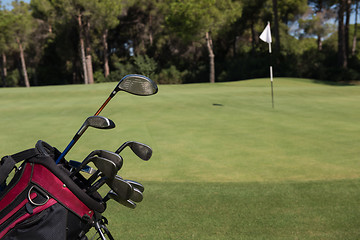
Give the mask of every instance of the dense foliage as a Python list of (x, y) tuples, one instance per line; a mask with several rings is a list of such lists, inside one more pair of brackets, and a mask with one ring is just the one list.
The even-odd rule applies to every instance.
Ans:
[[(87, 83), (110, 81), (116, 81), (126, 74), (133, 73), (145, 74), (159, 83), (168, 84), (180, 83), (229, 81), (269, 76), (269, 64), (273, 64), (275, 76), (304, 77), (332, 81), (360, 80), (360, 57), (357, 46), (357, 30), (358, 0), (174, 0), (31, 0), (30, 3), (19, 1), (13, 1), (11, 6), (3, 6), (0, 11), (0, 41), (2, 86), (21, 86)], [(269, 56), (267, 44), (258, 39), (268, 21), (271, 22), (273, 41), (273, 53)]]

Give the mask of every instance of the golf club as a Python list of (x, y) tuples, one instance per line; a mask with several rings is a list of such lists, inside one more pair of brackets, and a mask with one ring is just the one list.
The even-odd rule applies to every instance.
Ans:
[[(70, 175), (71, 178), (75, 176), (78, 173), (85, 167), (86, 167), (89, 162), (95, 161), (94, 163), (94, 165), (96, 161), (98, 165), (99, 164), (98, 161), (100, 160), (95, 160), (95, 157), (97, 157), (101, 159), (105, 159), (114, 163), (116, 166), (117, 171), (121, 168), (123, 164), (123, 160), (121, 156), (115, 153), (109, 151), (103, 150), (95, 150), (91, 152), (83, 161)], [(98, 176), (99, 172), (97, 171), (92, 175), (97, 174)]]
[(144, 76), (135, 74), (130, 74), (132, 75), (127, 75), (122, 78), (114, 89), (106, 100), (94, 115), (96, 116), (100, 114), (100, 113), (105, 107), (111, 99), (115, 96), (117, 92), (122, 91), (124, 91), (135, 95), (144, 96), (152, 95), (157, 93), (158, 92), (158, 88), (156, 84), (150, 79)]
[(135, 202), (141, 202), (143, 199), (143, 195), (141, 191), (139, 189), (133, 188), (133, 192), (130, 198), (130, 200), (134, 201)]
[(142, 196), (139, 196), (139, 194), (142, 195), (142, 194), (139, 190), (135, 193), (134, 193), (134, 189), (132, 185), (117, 176), (113, 177), (115, 178), (110, 178), (104, 175), (96, 182), (85, 192), (88, 194), (90, 194), (96, 191), (103, 185), (106, 183), (118, 196), (124, 200), (129, 200), (135, 194), (135, 199), (142, 199)]
[[(120, 168), (119, 169), (116, 163), (108, 159), (96, 156), (94, 156), (90, 158), (89, 162), (93, 162), (98, 170), (97, 169), (96, 173), (91, 176), (88, 180), (89, 189), (85, 192), (90, 193), (91, 193), (97, 190), (105, 183), (107, 179), (113, 179)], [(91, 186), (92, 182), (96, 180), (100, 175), (102, 178), (94, 184)]]
[[(109, 240), (114, 240), (114, 239), (112, 235), (108, 229), (106, 225), (108, 224), (108, 220), (99, 213), (97, 212), (95, 212), (94, 216), (93, 227), (95, 228), (96, 232), (92, 238), (90, 239), (94, 239), (97, 234), (99, 234), (99, 237), (95, 239), (107, 240), (108, 237)], [(89, 239), (85, 237), (81, 239)], [(106, 239), (105, 234), (107, 237)]]
[(134, 153), (140, 158), (145, 161), (147, 161), (151, 158), (152, 154), (152, 150), (148, 145), (134, 141), (127, 141), (118, 148), (115, 153), (119, 154), (125, 147), (129, 146)]
[(143, 193), (144, 191), (144, 187), (141, 183), (131, 180), (124, 179), (120, 176), (118, 175), (116, 175), (116, 179), (117, 178), (121, 179), (127, 182), (133, 186), (133, 188), (137, 188), (139, 190)]
[(103, 201), (106, 202), (110, 199), (112, 199), (128, 208), (134, 209), (136, 208), (136, 204), (133, 201), (129, 200), (124, 200), (117, 195), (113, 190), (110, 190), (106, 196), (104, 197)]
[(131, 197), (134, 191), (132, 185), (127, 182), (116, 176), (112, 179), (105, 179), (106, 184), (118, 195), (118, 197), (124, 200), (129, 200)]
[(123, 180), (129, 183), (129, 184), (133, 186), (134, 190), (135, 188), (138, 189), (142, 194), (144, 191), (144, 186), (142, 184), (132, 180), (125, 180), (127, 179)]
[[(93, 162), (96, 167), (97, 167), (98, 171), (94, 174), (88, 180), (89, 189), (85, 192), (90, 193), (91, 193), (97, 190), (105, 183), (107, 179), (113, 179), (120, 168), (118, 168), (118, 166), (115, 162), (108, 159), (97, 156), (94, 156), (89, 159), (89, 162)], [(91, 186), (91, 183), (96, 180), (101, 175), (101, 179)]]
[(91, 158), (91, 162), (93, 162), (96, 167), (101, 173), (103, 175), (109, 178), (114, 178), (116, 174), (119, 169), (117, 164), (115, 162), (108, 159), (96, 156), (94, 156)]
[[(97, 152), (97, 154), (99, 159), (97, 160), (88, 160), (89, 162), (93, 162), (97, 168), (96, 172), (89, 178), (88, 177), (87, 184), (89, 188), (99, 177), (114, 178), (115, 174), (121, 169), (123, 162), (123, 160), (121, 156), (115, 153), (109, 151), (103, 150)], [(110, 164), (107, 161), (113, 162), (116, 166), (115, 170), (110, 166), (101, 166), (101, 164)], [(91, 192), (93, 189), (97, 189), (103, 185), (105, 183), (101, 183), (101, 185), (96, 185), (92, 187), (98, 187), (91, 189)], [(110, 173), (109, 171), (115, 171)], [(99, 160), (103, 160), (104, 161), (99, 161)], [(104, 172), (104, 171), (108, 171), (109, 172)]]
[(83, 124), (74, 136), (73, 138), (65, 149), (56, 161), (56, 164), (58, 164), (74, 145), (79, 139), (83, 134), (89, 126), (100, 129), (110, 129), (115, 127), (115, 123), (109, 119), (105, 117), (99, 116), (92, 116), (87, 118)]
[[(75, 168), (76, 170), (81, 164), (82, 163), (77, 161), (71, 160), (70, 160), (69, 163), (70, 168), (70, 172), (73, 172)], [(80, 170), (83, 172), (87, 173), (91, 175), (95, 173), (96, 171), (95, 169), (87, 165), (85, 166)]]

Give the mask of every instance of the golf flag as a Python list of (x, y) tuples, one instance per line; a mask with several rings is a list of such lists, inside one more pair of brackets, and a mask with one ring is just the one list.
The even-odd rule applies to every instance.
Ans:
[(271, 32), (270, 28), (270, 24), (268, 21), (268, 23), (264, 30), (260, 36), (260, 39), (265, 42), (270, 43), (272, 42)]
[[(270, 27), (270, 23), (269, 21), (263, 32), (261, 33), (260, 38), (263, 41), (267, 43), (268, 43), (269, 47), (269, 53), (271, 53), (271, 44), (272, 40)], [(273, 69), (270, 63), (270, 72), (271, 88), (272, 104), (272, 108), (274, 108), (274, 101), (273, 84)]]

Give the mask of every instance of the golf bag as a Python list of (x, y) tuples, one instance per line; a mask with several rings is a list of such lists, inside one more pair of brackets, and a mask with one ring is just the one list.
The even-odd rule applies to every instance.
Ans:
[[(96, 214), (104, 212), (106, 207), (101, 197), (96, 191), (90, 196), (83, 191), (81, 175), (72, 179), (69, 177), (70, 173), (67, 161), (63, 159), (59, 165), (54, 162), (61, 154), (57, 149), (42, 141), (38, 141), (35, 147), (10, 156), (6, 156), (1, 159), (0, 166), (0, 240), (43, 240), (41, 239), (63, 240), (88, 239), (85, 235), (92, 226), (93, 220)], [(15, 167), (17, 163), (21, 163), (20, 167)], [(16, 170), (12, 178), (10, 173)]]

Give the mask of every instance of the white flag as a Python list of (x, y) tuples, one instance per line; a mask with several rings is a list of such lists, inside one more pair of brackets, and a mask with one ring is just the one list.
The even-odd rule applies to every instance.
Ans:
[(270, 43), (272, 42), (271, 32), (270, 27), (270, 23), (268, 23), (266, 27), (260, 36), (260, 39), (265, 42)]

